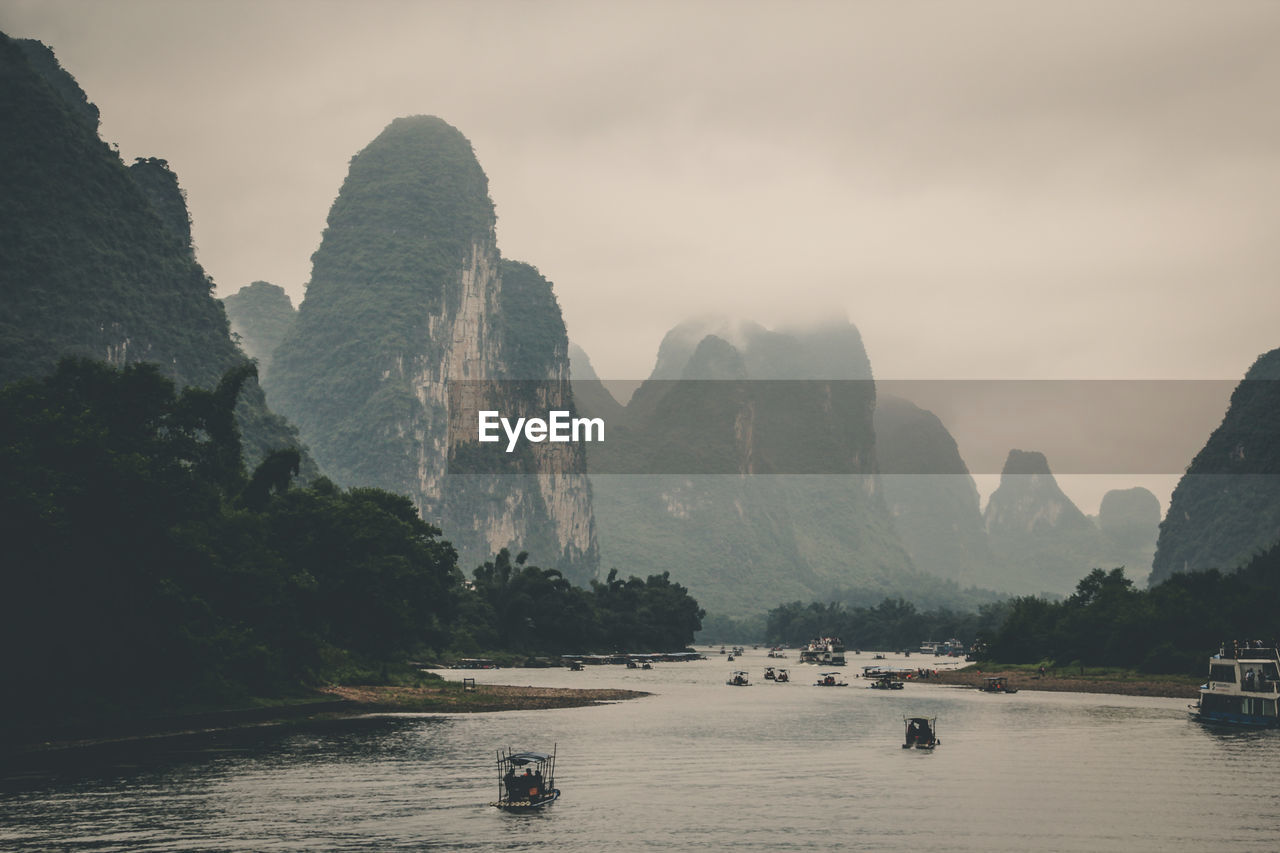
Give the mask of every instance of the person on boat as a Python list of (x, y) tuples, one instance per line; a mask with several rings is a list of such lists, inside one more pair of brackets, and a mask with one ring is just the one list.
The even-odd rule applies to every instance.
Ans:
[(919, 725), (919, 729), (917, 737), (918, 742), (926, 744), (930, 743), (932, 739), (932, 732), (927, 722), (921, 722)]

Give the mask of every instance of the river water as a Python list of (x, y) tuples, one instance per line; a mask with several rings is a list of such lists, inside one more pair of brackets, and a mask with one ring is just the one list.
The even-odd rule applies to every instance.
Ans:
[[(1215, 731), (1188, 720), (1185, 700), (1023, 691), (1009, 696), (912, 682), (903, 691), (870, 691), (855, 675), (868, 656), (849, 659), (846, 688), (814, 688), (817, 669), (750, 651), (732, 664), (714, 653), (704, 662), (658, 664), (650, 671), (607, 666), (583, 670), (499, 670), (473, 673), (481, 683), (632, 688), (654, 696), (590, 708), (463, 715), (393, 715), (298, 728), (212, 735), (178, 745), (71, 756), (45, 767), (0, 773), (0, 850), (50, 850), (465, 850), (658, 851), (954, 850), (958, 851), (1273, 850), (1280, 846), (1280, 733)], [(539, 815), (508, 815), (486, 805), (499, 791), (494, 761), (496, 748), (547, 749), (557, 745), (559, 801)], [(936, 716), (941, 746), (933, 753), (901, 749), (904, 716)], [(790, 665), (794, 681), (781, 686), (759, 679), (766, 664)], [(735, 689), (724, 682), (735, 667), (749, 671), (754, 685)], [(920, 665), (933, 659), (890, 657), (889, 663)]]

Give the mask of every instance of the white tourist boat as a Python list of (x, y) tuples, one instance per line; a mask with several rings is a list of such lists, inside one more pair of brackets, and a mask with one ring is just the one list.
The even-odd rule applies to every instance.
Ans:
[(814, 640), (800, 649), (800, 663), (810, 663), (825, 666), (844, 666), (846, 662), (845, 655), (845, 647), (840, 639), (828, 637)]
[(1277, 702), (1280, 697), (1280, 657), (1275, 643), (1265, 644), (1259, 641), (1240, 641), (1224, 645), (1209, 661), (1209, 680), (1201, 686), (1198, 703), (1189, 707), (1193, 716), (1203, 722), (1256, 727), (1280, 727), (1280, 714), (1277, 709)]

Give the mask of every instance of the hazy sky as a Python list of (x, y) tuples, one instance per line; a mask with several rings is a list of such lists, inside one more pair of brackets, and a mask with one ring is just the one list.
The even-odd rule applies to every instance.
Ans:
[(468, 136), (489, 179), (503, 255), (535, 264), (554, 282), (569, 330), (606, 378), (647, 376), (664, 331), (692, 314), (721, 310), (765, 323), (844, 314), (860, 328), (878, 378), (1239, 378), (1258, 354), (1280, 345), (1280, 2), (568, 2), (88, 2), (0, 0), (0, 30), (47, 42), (102, 112), (102, 135), (124, 155), (167, 158), (188, 194), (200, 260), (224, 296), (263, 278), (301, 299), (325, 219), (352, 157), (398, 115), (437, 114)]

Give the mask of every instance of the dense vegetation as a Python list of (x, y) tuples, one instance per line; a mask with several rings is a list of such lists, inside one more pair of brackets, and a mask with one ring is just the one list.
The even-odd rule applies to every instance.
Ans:
[(700, 624), (697, 604), (665, 575), (621, 581), (615, 573), (589, 590), (571, 587), (556, 570), (542, 570), (504, 552), (475, 572), (475, 592), (465, 588), (454, 550), (404, 497), (373, 488), (341, 489), (322, 477), (302, 489), (292, 484), (300, 463), (296, 450), (272, 452), (251, 474), (245, 469), (234, 407), (253, 365), (230, 371), (214, 389), (177, 388), (151, 363), (118, 369), (93, 360), (64, 360), (49, 377), (19, 381), (0, 391), (0, 533), (7, 551), (0, 579), (0, 641), (8, 651), (6, 681), (10, 722), (147, 711), (273, 695), (411, 656), (501, 649), (523, 653), (669, 649), (687, 646)]
[(468, 651), (499, 649), (530, 654), (609, 650), (652, 651), (671, 650), (686, 647), (700, 628), (703, 613), (684, 587), (671, 581), (668, 573), (641, 578), (620, 579), (616, 569), (611, 570), (605, 581), (591, 581), (590, 590), (572, 586), (558, 569), (543, 569), (527, 564), (528, 553), (522, 553), (513, 560), (506, 549), (474, 571), (475, 596), (467, 599), (452, 641), (455, 647)]
[(1260, 355), (1233, 392), (1227, 413), (1191, 463), (1171, 497), (1169, 510), (1161, 526), (1150, 582), (1162, 582), (1177, 572), (1241, 565), (1256, 552), (1273, 544), (1280, 533), (1280, 423), (1280, 349)]
[[(193, 256), (186, 205), (176, 178), (162, 159), (139, 159), (131, 168), (97, 135), (97, 111), (44, 44), (0, 38), (0, 151), (0, 288), (5, 304), (0, 316), (0, 384), (48, 373), (62, 356), (81, 356), (125, 364), (148, 361), (163, 365), (166, 376), (178, 383), (211, 387), (244, 357), (233, 344), (221, 304), (212, 295), (212, 283)], [(300, 445), (291, 427), (269, 411), (255, 379), (248, 379), (237, 412), (251, 460), (260, 462), (270, 448)]]
[(503, 321), (503, 358), (508, 368), (509, 377), (513, 379), (544, 380), (557, 377), (562, 370), (567, 370), (567, 334), (558, 302), (551, 283), (530, 264), (503, 259), (500, 263), (502, 283), (500, 308)]
[(1206, 658), (1225, 641), (1249, 638), (1280, 639), (1280, 546), (1279, 542), (1234, 573), (1212, 570), (1178, 574), (1151, 589), (1138, 589), (1121, 568), (1095, 569), (1078, 582), (1075, 593), (1062, 600), (1026, 596), (980, 605), (975, 612), (957, 612), (944, 608), (923, 611), (903, 599), (886, 599), (874, 607), (850, 607), (837, 603), (789, 603), (768, 612), (763, 641), (795, 645), (817, 636), (839, 636), (851, 647), (886, 649), (914, 648), (921, 640), (957, 638), (965, 643), (982, 642), (988, 658), (1001, 663), (1124, 667), (1152, 673), (1200, 674)]
[(1280, 637), (1280, 544), (1256, 556), (1240, 571), (1226, 574), (1217, 570), (1176, 574), (1165, 582), (1145, 590), (1137, 589), (1120, 568), (1107, 571), (1096, 569), (1080, 581), (1075, 594), (1058, 603), (1035, 597), (1014, 598), (1004, 624), (991, 636), (990, 651), (993, 659), (1013, 663), (1032, 663), (1048, 659), (1062, 666), (1074, 663), (1134, 667), (1148, 672), (1201, 673), (1204, 659), (1228, 639)]
[(914, 650), (925, 640), (943, 641), (954, 638), (968, 645), (981, 637), (990, 635), (1000, 626), (1008, 610), (1004, 603), (983, 604), (976, 612), (958, 612), (943, 608), (921, 611), (913, 604), (900, 598), (887, 598), (875, 606), (850, 608), (838, 603), (788, 603), (768, 612), (765, 642), (778, 644), (797, 645), (825, 635), (840, 637), (848, 647), (884, 650)]

